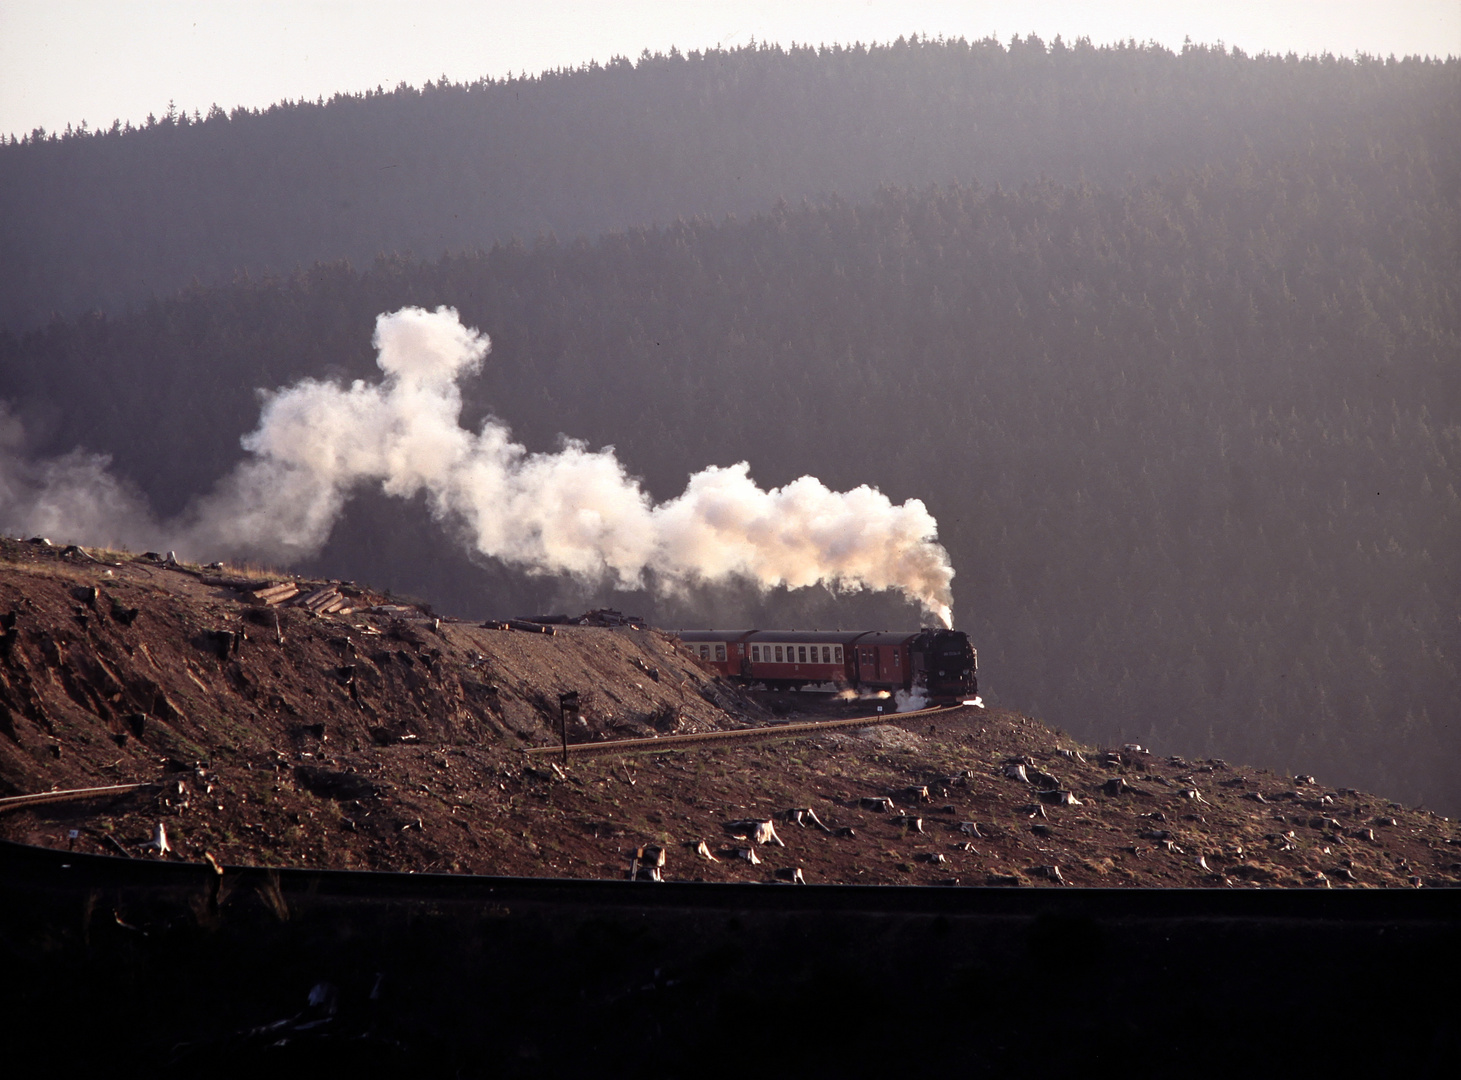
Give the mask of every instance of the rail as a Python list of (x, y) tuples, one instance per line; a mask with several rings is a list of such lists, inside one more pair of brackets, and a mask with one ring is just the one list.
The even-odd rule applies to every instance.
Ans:
[[(978, 708), (960, 703), (900, 713), (892, 713), (826, 721), (814, 721), (697, 733), (567, 744), (567, 753), (571, 755), (636, 751), (667, 751), (700, 744), (747, 741), (767, 741), (818, 734), (839, 729), (871, 727), (930, 716), (945, 715), (968, 708)], [(564, 749), (561, 744), (527, 748), (525, 752), (530, 756), (563, 755)]]
[(45, 792), (0, 798), (0, 812), (44, 804), (123, 794), (142, 788), (156, 786), (150, 783), (130, 783), (125, 784)]

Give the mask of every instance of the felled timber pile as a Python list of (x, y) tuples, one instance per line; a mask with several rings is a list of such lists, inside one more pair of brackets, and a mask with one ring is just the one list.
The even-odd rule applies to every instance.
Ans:
[(311, 588), (306, 587), (297, 582), (287, 581), (249, 591), (249, 596), (257, 603), (267, 606), (287, 605), (300, 607), (311, 614), (319, 615), (336, 613), (349, 614), (353, 611), (352, 600), (342, 593), (338, 587), (332, 584)]

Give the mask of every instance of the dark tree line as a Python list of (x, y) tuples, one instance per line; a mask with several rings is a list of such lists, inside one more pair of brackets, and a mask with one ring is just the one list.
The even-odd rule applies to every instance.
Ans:
[[(1457, 696), (1461, 459), (1459, 126), (1355, 122), (1332, 129), (1315, 122), (1288, 146), (1115, 185), (1050, 179), (1015, 186), (885, 187), (863, 202), (830, 198), (733, 221), (694, 219), (563, 243), (551, 238), (423, 262), (399, 256), (187, 291), (123, 317), (85, 316), (0, 340), (0, 389), (33, 427), (36, 453), (83, 445), (115, 454), (115, 468), (171, 513), (230, 466), (258, 411), (254, 390), (311, 375), (372, 377), (372, 318), (405, 303), (455, 306), (496, 343), (486, 371), (466, 388), (469, 423), (496, 412), (534, 449), (552, 448), (559, 433), (610, 444), (660, 499), (680, 492), (689, 471), (746, 459), (763, 486), (813, 473), (838, 489), (869, 481), (897, 500), (920, 496), (938, 518), (956, 567), (956, 618), (977, 642), (990, 694), (1085, 736), (1290, 768), (1459, 810)], [(476, 615), (595, 601), (635, 607), (666, 625), (910, 623), (916, 615), (885, 597), (833, 602), (814, 591), (765, 598), (709, 592), (687, 601), (575, 593), (567, 585), (469, 565), (421, 512), (364, 494), (316, 566), (426, 595), (444, 609)], [(1137, 49), (1125, 58), (1137, 70), (1187, 62)], [(1346, 67), (1354, 80), (1392, 77), (1389, 65)]]
[(32, 135), (0, 146), (0, 325), (18, 329), (97, 307), (111, 313), (188, 285), (227, 283), (239, 271), (285, 273), (314, 262), (408, 252), (428, 258), (552, 232), (564, 238), (705, 215), (767, 211), (776, 201), (833, 194), (860, 203), (881, 184), (1021, 183), (1042, 177), (1107, 186), (1249, 158), (1264, 169), (1301, 143), (1362, 139), (1440, 143), (1459, 123), (1457, 63), (1259, 56), (1219, 48), (1045, 43), (1034, 37), (1009, 43), (913, 40), (875, 48), (751, 48), (641, 58), (524, 78), (408, 88), (189, 117), (170, 111), (138, 128)]

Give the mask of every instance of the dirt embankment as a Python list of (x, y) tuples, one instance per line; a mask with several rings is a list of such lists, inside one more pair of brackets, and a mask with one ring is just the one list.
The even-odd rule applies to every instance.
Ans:
[[(148, 785), (123, 797), (31, 807), (0, 814), (0, 836), (19, 841), (146, 858), (215, 858), (222, 863), (601, 877), (640, 873), (677, 879), (885, 883), (1145, 885), (1405, 886), (1461, 883), (1461, 833), (1452, 822), (1369, 795), (1222, 763), (1082, 746), (1016, 712), (972, 709), (892, 725), (783, 741), (574, 760), (566, 771), (521, 750), (558, 741), (559, 693), (579, 691), (582, 717), (568, 732), (573, 742), (763, 725), (776, 714), (847, 715), (807, 694), (757, 698), (718, 681), (657, 630), (561, 626), (553, 636), (444, 620), (349, 583), (308, 582), (281, 603), (267, 588), (286, 579), (1, 541), (0, 555), (0, 796), (137, 781)], [(154, 846), (161, 824), (171, 852)]]

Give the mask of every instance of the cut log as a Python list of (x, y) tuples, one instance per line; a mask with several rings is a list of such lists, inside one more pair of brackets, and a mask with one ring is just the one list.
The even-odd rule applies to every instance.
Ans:
[(252, 592), (256, 590), (259, 584), (257, 581), (239, 576), (223, 574), (200, 574), (199, 579), (200, 583), (206, 586), (232, 589), (239, 592)]
[(784, 843), (776, 833), (773, 822), (769, 820), (757, 823), (753, 838), (755, 842), (763, 845), (770, 844), (785, 847)]
[(318, 614), (320, 609), (340, 595), (332, 586), (326, 586), (310, 593), (302, 599), (297, 601), (297, 605), (312, 613)]
[(726, 830), (732, 835), (751, 839), (755, 843), (764, 845), (773, 844), (782, 847), (786, 846), (774, 829), (774, 823), (770, 820), (761, 821), (751, 820), (743, 820), (730, 823), (725, 826)]
[(165, 857), (173, 850), (167, 836), (164, 823), (158, 822), (153, 839), (142, 846), (146, 848), (155, 849), (160, 857)]
[(1060, 789), (1039, 790), (1038, 797), (1044, 802), (1054, 805), (1079, 806), (1083, 804), (1071, 791)]
[(288, 582), (253, 591), (252, 596), (255, 601), (270, 606), (274, 606), (287, 602), (299, 594), (300, 588), (296, 583)]
[(822, 822), (811, 808), (792, 808), (782, 812), (780, 816), (786, 821), (804, 827), (810, 824), (829, 834), (833, 831)]
[(647, 845), (636, 850), (636, 857), (642, 866), (665, 867), (667, 860), (666, 850), (662, 847), (655, 845)]

